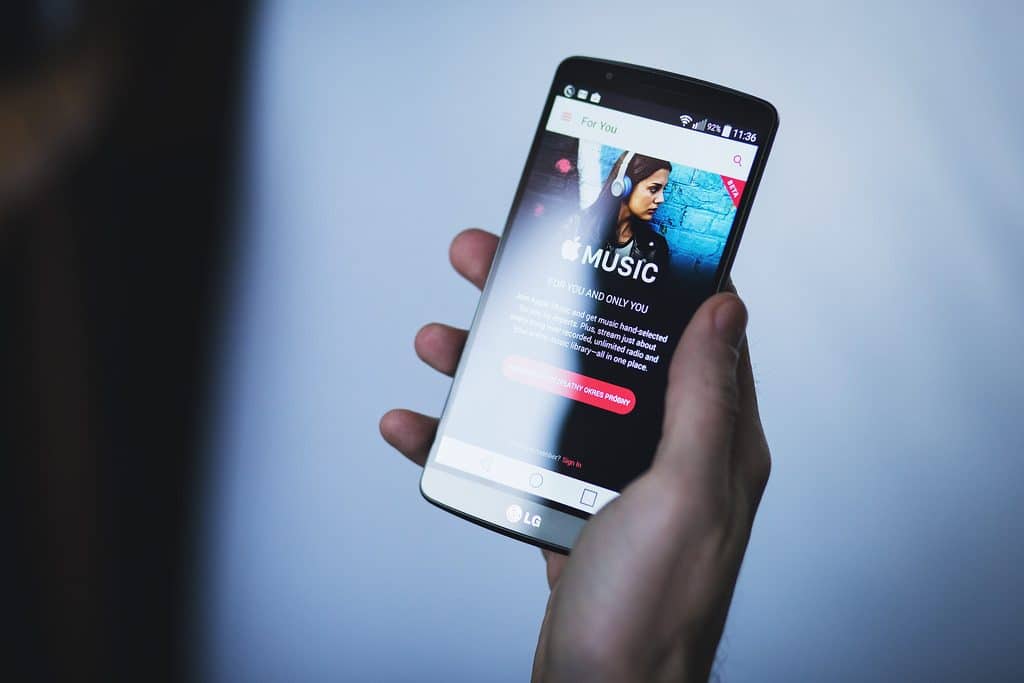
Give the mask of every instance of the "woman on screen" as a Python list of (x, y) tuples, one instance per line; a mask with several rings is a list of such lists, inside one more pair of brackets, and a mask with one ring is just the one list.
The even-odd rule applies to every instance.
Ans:
[(618, 254), (620, 258), (628, 256), (637, 261), (653, 262), (662, 270), (667, 263), (669, 253), (666, 239), (650, 226), (650, 222), (659, 206), (665, 201), (664, 192), (672, 167), (667, 161), (627, 151), (619, 157), (595, 201), (579, 214), (579, 235), (591, 244)]

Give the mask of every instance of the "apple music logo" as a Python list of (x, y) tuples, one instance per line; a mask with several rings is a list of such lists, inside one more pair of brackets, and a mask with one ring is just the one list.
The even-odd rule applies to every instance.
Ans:
[[(657, 264), (641, 259), (635, 259), (631, 256), (620, 256), (616, 250), (605, 251), (602, 247), (595, 250), (589, 245), (582, 245), (578, 236), (571, 240), (567, 239), (561, 244), (561, 258), (570, 261), (578, 261), (584, 265), (589, 265), (593, 268), (615, 273), (623, 277), (639, 280), (645, 283), (652, 283), (656, 280), (658, 272)], [(581, 257), (581, 247), (583, 252)]]

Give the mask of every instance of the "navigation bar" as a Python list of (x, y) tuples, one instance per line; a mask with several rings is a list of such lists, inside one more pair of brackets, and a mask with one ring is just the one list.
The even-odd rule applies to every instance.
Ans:
[(516, 490), (548, 499), (585, 512), (594, 513), (618, 496), (618, 492), (589, 483), (449, 437), (443, 436), (437, 451), (435, 462), (503, 485)]

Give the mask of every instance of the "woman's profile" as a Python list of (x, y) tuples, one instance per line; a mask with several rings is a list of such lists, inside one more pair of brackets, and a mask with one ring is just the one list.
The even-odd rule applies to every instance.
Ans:
[(672, 167), (668, 161), (626, 151), (619, 157), (594, 202), (577, 216), (577, 234), (591, 245), (605, 249), (606, 253), (615, 253), (620, 258), (629, 256), (635, 261), (653, 262), (662, 270), (668, 262), (669, 252), (667, 242), (650, 224), (656, 210), (665, 201), (664, 192)]

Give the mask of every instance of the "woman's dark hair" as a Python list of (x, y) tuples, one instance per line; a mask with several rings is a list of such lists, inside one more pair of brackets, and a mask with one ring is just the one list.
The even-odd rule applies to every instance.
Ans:
[[(623, 152), (613, 166), (596, 200), (581, 213), (581, 229), (592, 243), (607, 243), (615, 231), (621, 202), (628, 201), (629, 196), (615, 197), (611, 191), (611, 186), (629, 152)], [(672, 167), (670, 162), (641, 154), (635, 152), (630, 161), (625, 174), (632, 182), (632, 188), (637, 188), (642, 181), (658, 171), (664, 169), (671, 173)]]

